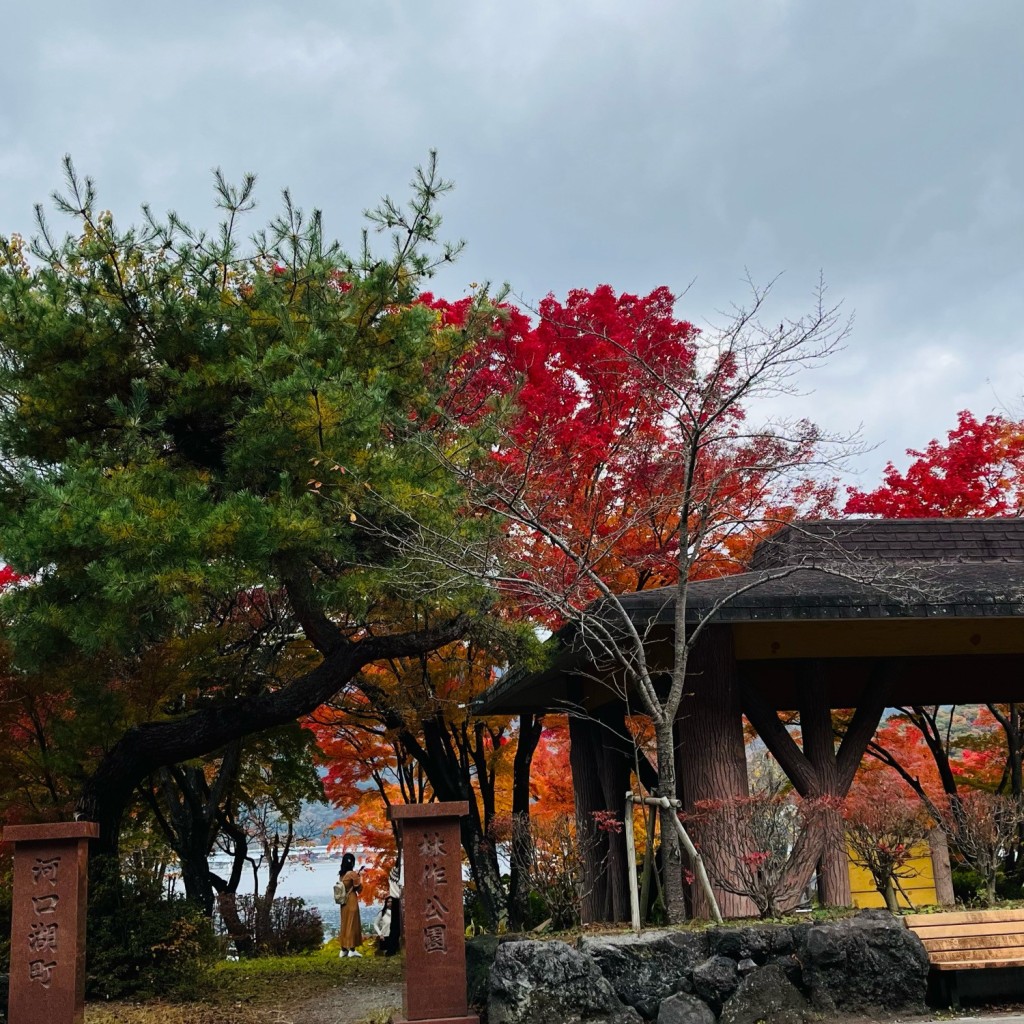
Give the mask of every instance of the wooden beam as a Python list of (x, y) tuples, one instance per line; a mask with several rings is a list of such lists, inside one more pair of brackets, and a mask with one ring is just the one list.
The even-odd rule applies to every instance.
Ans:
[(800, 795), (806, 797), (815, 794), (818, 779), (813, 767), (778, 717), (776, 712), (753, 685), (748, 683), (742, 687), (743, 711), (768, 749), (774, 756)]
[(741, 622), (732, 625), (737, 660), (783, 660), (789, 658), (892, 657), (1006, 654), (1024, 654), (1024, 635), (1020, 618), (973, 617), (969, 618), (936, 617), (927, 619), (904, 619), (900, 618), (815, 621)]
[(867, 687), (842, 740), (837, 756), (837, 771), (838, 779), (837, 794), (846, 797), (867, 747), (878, 727), (899, 675), (899, 663), (894, 659), (885, 659), (872, 666)]

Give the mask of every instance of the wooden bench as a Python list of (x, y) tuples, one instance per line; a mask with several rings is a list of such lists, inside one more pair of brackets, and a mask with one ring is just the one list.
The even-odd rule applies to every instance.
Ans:
[(1024, 968), (1024, 909), (977, 911), (905, 915), (906, 926), (921, 938), (933, 970), (938, 972), (940, 991), (955, 1007), (959, 1007), (959, 993), (956, 981), (957, 972), (976, 969)]

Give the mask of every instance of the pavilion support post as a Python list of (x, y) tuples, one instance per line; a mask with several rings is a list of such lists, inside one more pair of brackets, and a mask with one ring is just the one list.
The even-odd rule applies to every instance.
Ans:
[(577, 834), (583, 858), (584, 878), (581, 916), (584, 923), (592, 923), (605, 920), (605, 907), (608, 897), (608, 880), (605, 866), (607, 859), (607, 834), (596, 829), (594, 813), (605, 809), (603, 792), (598, 771), (600, 756), (599, 725), (586, 716), (569, 714), (570, 766), (572, 771)]
[(819, 864), (819, 892), (822, 905), (844, 907), (852, 905), (848, 858), (845, 839), (845, 826), (840, 804), (846, 793), (841, 791), (827, 675), (822, 659), (812, 659), (800, 664), (797, 674), (797, 687), (804, 754), (812, 766), (816, 775), (815, 796), (835, 801), (835, 805), (826, 808), (822, 816), (822, 846)]
[(624, 831), (599, 829), (595, 813), (610, 812), (627, 826), (625, 794), (630, 788), (631, 749), (621, 705), (609, 704), (589, 714), (579, 713), (569, 715), (570, 749), (570, 766), (572, 771), (578, 836), (580, 840), (584, 863), (584, 892), (582, 914), (584, 922), (625, 921), (630, 919), (627, 855)]
[[(706, 628), (690, 655), (687, 684), (676, 725), (679, 746), (677, 761), (683, 807), (689, 812), (700, 801), (725, 801), (748, 796), (747, 762), (743, 733), (741, 698), (731, 630), (728, 626), (712, 626)], [(729, 918), (756, 916), (756, 908), (750, 900), (715, 887), (715, 895), (722, 915)], [(706, 842), (701, 843), (699, 833), (696, 837), (705, 861), (712, 865), (712, 878), (740, 855), (743, 851), (715, 849)], [(712, 912), (703, 888), (695, 882), (691, 891), (694, 918), (708, 918)]]
[[(755, 686), (748, 681), (743, 688), (744, 712), (799, 794), (810, 799), (829, 797), (838, 801), (846, 798), (867, 746), (877, 728), (888, 702), (897, 671), (894, 660), (880, 659), (872, 665), (859, 703), (837, 750), (833, 738), (826, 738), (825, 722), (832, 733), (830, 704), (823, 680), (824, 665), (811, 662), (798, 667), (797, 683), (801, 706), (801, 722), (804, 747), (799, 746), (779, 719), (776, 711)], [(838, 857), (825, 862), (823, 899), (827, 902), (845, 898), (845, 903), (831, 905), (849, 905), (850, 901), (842, 818), (837, 807), (835, 820), (827, 824), (821, 839), (822, 850), (827, 853), (837, 845), (843, 854), (843, 881), (838, 878)]]
[(597, 711), (597, 719), (601, 724), (602, 731), (599, 735), (601, 751), (598, 764), (598, 773), (602, 788), (603, 807), (625, 823), (621, 831), (610, 831), (607, 836), (607, 866), (608, 891), (605, 919), (614, 922), (625, 921), (631, 917), (630, 894), (635, 891), (636, 877), (628, 865), (626, 833), (632, 830), (632, 809), (624, 795), (631, 788), (632, 742), (627, 733), (623, 708), (619, 705), (606, 705)]

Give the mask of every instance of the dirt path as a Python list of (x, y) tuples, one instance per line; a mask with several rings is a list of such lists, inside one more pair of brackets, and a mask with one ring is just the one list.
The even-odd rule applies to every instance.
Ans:
[(230, 1005), (212, 1005), (208, 1003), (134, 1003), (86, 1004), (86, 1024), (386, 1024), (391, 1014), (398, 1015), (402, 1000), (401, 984), (396, 982), (368, 984), (362, 979), (349, 984), (345, 983), (307, 998), (282, 1000), (279, 1004), (270, 999), (254, 1006), (241, 1002)]
[(375, 1024), (385, 1024), (390, 1012), (397, 1017), (402, 1003), (402, 988), (400, 982), (390, 984), (369, 986), (365, 984), (349, 986), (342, 986), (292, 1006), (289, 1011), (291, 1015), (279, 1017), (281, 1024), (360, 1024), (365, 1021), (371, 1021)]

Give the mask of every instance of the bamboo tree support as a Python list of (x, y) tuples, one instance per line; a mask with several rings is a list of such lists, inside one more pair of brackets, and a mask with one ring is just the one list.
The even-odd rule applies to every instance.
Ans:
[(641, 884), (640, 905), (641, 920), (646, 919), (649, 899), (653, 860), (654, 841), (657, 821), (657, 809), (652, 806), (648, 810), (646, 837), (646, 844)]
[[(673, 817), (682, 843), (693, 864), (697, 879), (708, 900), (712, 915), (716, 923), (722, 923), (723, 919), (701, 856), (676, 813)], [(671, 800), (667, 797), (645, 797), (642, 803), (665, 808), (678, 808), (682, 803), (678, 800)]]
[(628, 790), (625, 797), (625, 835), (627, 854), (627, 868), (631, 915), (631, 922), (634, 933), (639, 937), (641, 930), (640, 910), (637, 889), (637, 870), (635, 842), (633, 820), (634, 794)]

